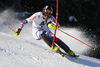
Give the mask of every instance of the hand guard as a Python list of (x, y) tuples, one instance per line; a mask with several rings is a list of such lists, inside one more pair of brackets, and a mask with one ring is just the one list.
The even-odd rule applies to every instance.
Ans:
[(16, 36), (17, 37), (20, 33), (22, 29), (18, 29), (15, 33), (14, 31), (14, 36)]

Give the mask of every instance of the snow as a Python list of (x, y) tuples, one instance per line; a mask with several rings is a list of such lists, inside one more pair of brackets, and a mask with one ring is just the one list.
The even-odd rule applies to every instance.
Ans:
[(60, 55), (53, 52), (50, 52), (49, 49), (46, 49), (40, 46), (35, 45), (35, 44), (30, 42), (26, 40), (23, 40), (19, 38), (17, 38), (13, 36), (9, 35), (5, 33), (0, 32), (0, 67), (48, 67), (46, 66), (51, 67), (67, 67), (65, 66), (70, 67), (100, 67), (100, 60), (98, 59), (93, 58), (84, 56), (82, 54), (78, 60), (75, 60), (74, 58), (67, 56), (67, 59), (60, 56)]
[[(20, 24), (22, 22), (14, 17), (14, 14), (10, 14), (13, 13), (9, 10), (7, 10), (5, 11), (0, 14), (0, 19), (3, 21), (0, 21), (0, 67), (100, 67), (100, 60), (95, 58), (85, 56), (81, 55), (80, 54), (80, 58), (77, 60), (74, 59), (74, 58), (67, 56), (64, 58), (62, 57), (58, 54), (50, 51), (50, 49), (45, 42), (42, 41), (44, 40), (39, 40), (39, 41), (34, 39), (32, 36), (31, 29), (31, 23), (26, 25), (23, 29), (18, 37), (16, 37), (14, 36), (12, 31), (11, 30), (6, 28), (7, 25), (13, 29), (15, 30)], [(75, 53), (82, 54), (88, 51), (89, 51), (90, 48), (85, 45), (83, 45), (83, 44), (68, 36), (64, 34), (59, 31), (57, 31), (57, 37), (61, 37), (59, 38), (62, 39)], [(84, 32), (81, 31), (76, 28), (65, 28), (61, 27), (60, 29), (75, 37), (92, 46), (95, 46), (94, 43), (90, 42), (89, 39), (84, 36)], [(12, 13), (9, 13), (10, 12)]]

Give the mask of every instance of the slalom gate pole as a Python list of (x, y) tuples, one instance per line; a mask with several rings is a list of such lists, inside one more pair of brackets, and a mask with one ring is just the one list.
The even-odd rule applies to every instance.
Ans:
[(58, 0), (57, 0), (56, 5), (57, 3), (56, 8), (57, 6), (56, 11), (56, 25), (54, 33), (53, 42), (52, 41), (51, 52), (53, 49), (54, 44), (56, 33), (57, 28), (58, 16)]
[(78, 39), (71, 35), (57, 28), (57, 30), (58, 30), (69, 36), (82, 43), (86, 45), (94, 50), (96, 49), (87, 44)]
[(8, 28), (14, 32), (15, 32), (13, 29), (8, 26), (6, 27)]

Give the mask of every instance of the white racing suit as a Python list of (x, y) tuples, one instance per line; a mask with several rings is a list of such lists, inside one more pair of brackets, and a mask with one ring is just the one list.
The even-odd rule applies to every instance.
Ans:
[[(50, 30), (47, 25), (48, 25), (49, 21), (50, 22), (55, 25), (56, 23), (56, 21), (54, 17), (52, 16), (50, 17), (52, 18), (50, 18), (46, 21), (43, 16), (42, 13), (43, 12), (38, 12), (34, 14), (33, 15), (22, 22), (19, 28), (20, 29), (22, 29), (25, 23), (26, 24), (32, 22), (32, 34), (35, 39), (40, 40), (41, 38), (40, 34), (41, 35), (45, 30), (45, 34), (47, 34), (49, 36), (53, 36), (53, 34)], [(57, 26), (59, 27), (59, 25), (60, 27), (59, 22)]]

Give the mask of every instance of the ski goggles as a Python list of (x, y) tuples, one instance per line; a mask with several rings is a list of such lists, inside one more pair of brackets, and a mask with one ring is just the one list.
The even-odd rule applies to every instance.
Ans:
[(44, 13), (44, 16), (48, 16), (50, 19), (51, 15), (50, 14)]

